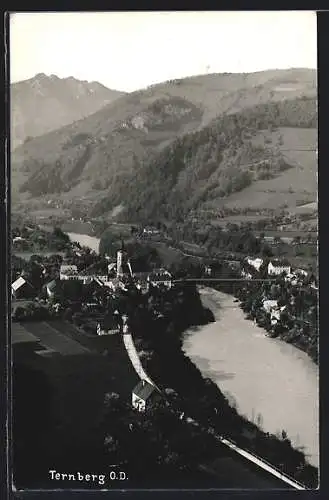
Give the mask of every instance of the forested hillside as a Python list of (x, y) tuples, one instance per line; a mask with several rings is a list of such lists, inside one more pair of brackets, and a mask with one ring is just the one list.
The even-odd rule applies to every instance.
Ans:
[(235, 114), (223, 116), (212, 121), (207, 127), (179, 138), (159, 152), (157, 156), (142, 163), (136, 160), (133, 175), (129, 181), (115, 183), (110, 188), (107, 196), (94, 207), (93, 215), (98, 215), (111, 210), (123, 200), (125, 212), (121, 215), (129, 220), (146, 220), (151, 217), (162, 217), (167, 219), (184, 217), (190, 210), (199, 208), (204, 203), (210, 200), (225, 198), (235, 192), (241, 191), (259, 180), (269, 180), (281, 176), (283, 172), (294, 167), (271, 141), (262, 145), (255, 143), (255, 137), (263, 130), (275, 132), (277, 128), (314, 129), (317, 125), (317, 110), (315, 98), (301, 98), (297, 99), (262, 104)]
[[(203, 129), (220, 116), (238, 113), (245, 109), (271, 102), (281, 103), (285, 99), (291, 101), (299, 97), (316, 97), (316, 71), (296, 68), (287, 70), (274, 70), (245, 74), (209, 74), (168, 81), (122, 96), (88, 117), (29, 141), (15, 150), (12, 159), (12, 202), (26, 200), (29, 196), (39, 200), (40, 209), (50, 195), (57, 199), (77, 201), (84, 199), (87, 207), (105, 196), (114, 204), (124, 184), (129, 184), (136, 168), (152, 160), (176, 139)], [(35, 107), (35, 120), (31, 114), (31, 123), (40, 119), (40, 109)], [(204, 167), (203, 175), (207, 175), (211, 167)], [(120, 204), (126, 202), (120, 198)], [(254, 112), (258, 113), (257, 106)]]

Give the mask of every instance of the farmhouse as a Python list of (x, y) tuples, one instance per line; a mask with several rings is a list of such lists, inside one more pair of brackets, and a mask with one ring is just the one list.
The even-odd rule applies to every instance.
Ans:
[(135, 387), (132, 392), (132, 407), (138, 411), (143, 412), (147, 409), (151, 407), (154, 402), (159, 398), (159, 394), (154, 386), (149, 383), (145, 380), (141, 380)]
[(16, 299), (24, 299), (31, 298), (35, 296), (35, 291), (33, 287), (26, 279), (21, 276), (13, 282), (11, 286), (12, 290), (12, 297)]
[(268, 275), (276, 275), (278, 276), (284, 273), (289, 274), (291, 273), (291, 267), (288, 263), (284, 262), (276, 261), (270, 261), (268, 265)]

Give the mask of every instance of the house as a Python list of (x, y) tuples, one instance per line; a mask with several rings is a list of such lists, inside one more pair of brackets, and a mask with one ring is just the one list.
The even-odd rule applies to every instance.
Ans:
[(12, 241), (13, 241), (13, 243), (21, 242), (23, 241), (27, 241), (26, 238), (20, 237), (22, 236), (16, 236), (18, 237), (14, 237)]
[(235, 270), (240, 270), (241, 268), (241, 262), (237, 260), (234, 260), (231, 259), (223, 261), (228, 265), (230, 269)]
[(295, 270), (295, 272), (297, 275), (306, 277), (308, 276), (308, 272), (303, 269), (299, 268)]
[(96, 328), (97, 335), (109, 335), (116, 334), (120, 332), (120, 324), (119, 315), (117, 311), (113, 314), (108, 314), (102, 319), (97, 323), (97, 327)]
[(147, 281), (153, 285), (158, 287), (162, 285), (169, 289), (172, 287), (172, 276), (170, 272), (164, 269), (159, 269), (152, 271), (153, 272), (148, 275)]
[(24, 278), (21, 276), (15, 280), (12, 284), (11, 286), (12, 292), (12, 298), (17, 299), (26, 299), (31, 298), (35, 296), (35, 290), (33, 286)]
[(65, 280), (69, 279), (76, 278), (78, 274), (77, 266), (75, 265), (61, 265), (60, 268), (60, 280)]
[(129, 334), (130, 332), (129, 318), (125, 313), (122, 317), (122, 330), (123, 334)]
[(55, 294), (56, 286), (57, 285), (56, 280), (53, 280), (46, 284), (46, 289), (47, 297), (49, 298), (53, 298)]
[(258, 271), (259, 271), (263, 263), (263, 259), (259, 258), (257, 258), (253, 259), (249, 257), (248, 256), (246, 260), (248, 264)]
[(159, 398), (159, 394), (155, 387), (145, 380), (143, 378), (135, 387), (132, 392), (132, 407), (137, 410), (143, 413), (147, 409), (151, 407), (154, 402)]
[(212, 272), (212, 270), (211, 266), (207, 265), (205, 267), (205, 274), (208, 276), (210, 276)]
[(286, 309), (286, 306), (282, 306), (281, 308), (276, 308), (271, 311), (271, 325), (273, 326), (277, 324), (281, 317), (282, 312)]
[(147, 293), (149, 290), (149, 285), (147, 281), (145, 280), (135, 280), (135, 284), (137, 289), (143, 294)]
[(109, 263), (107, 267), (108, 271), (108, 275), (114, 277), (116, 272), (116, 263)]
[(277, 300), (264, 300), (263, 303), (263, 309), (268, 313), (270, 313), (273, 309), (277, 308), (278, 304)]
[(161, 232), (158, 229), (152, 226), (146, 226), (148, 227), (144, 227), (143, 232), (144, 235), (151, 235), (158, 234)]
[(289, 274), (291, 273), (291, 267), (288, 263), (276, 261), (270, 261), (268, 265), (268, 275), (274, 275), (278, 276), (284, 273)]
[(300, 281), (296, 275), (297, 274), (290, 273), (285, 276), (285, 281), (290, 283), (291, 285), (295, 286), (301, 283), (300, 282)]

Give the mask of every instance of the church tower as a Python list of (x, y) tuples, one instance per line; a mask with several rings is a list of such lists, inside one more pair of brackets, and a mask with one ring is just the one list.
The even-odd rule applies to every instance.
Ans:
[(126, 272), (126, 270), (128, 262), (128, 258), (127, 253), (124, 246), (124, 242), (122, 240), (121, 244), (121, 248), (117, 251), (117, 277), (122, 277)]
[(124, 242), (122, 240), (121, 248), (118, 250), (117, 255), (117, 278), (123, 277), (124, 276), (128, 276), (132, 277), (132, 270), (129, 258), (128, 259), (128, 254), (124, 246)]

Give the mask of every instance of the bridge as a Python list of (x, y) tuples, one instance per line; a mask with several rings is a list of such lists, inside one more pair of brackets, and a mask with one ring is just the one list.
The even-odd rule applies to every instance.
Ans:
[[(200, 283), (204, 283), (229, 282), (243, 282), (247, 283), (254, 282), (274, 282), (276, 278), (259, 278), (255, 279), (239, 278), (183, 278), (179, 279), (176, 279), (171, 282), (176, 283), (189, 282)], [(153, 280), (156, 281), (158, 280)]]

